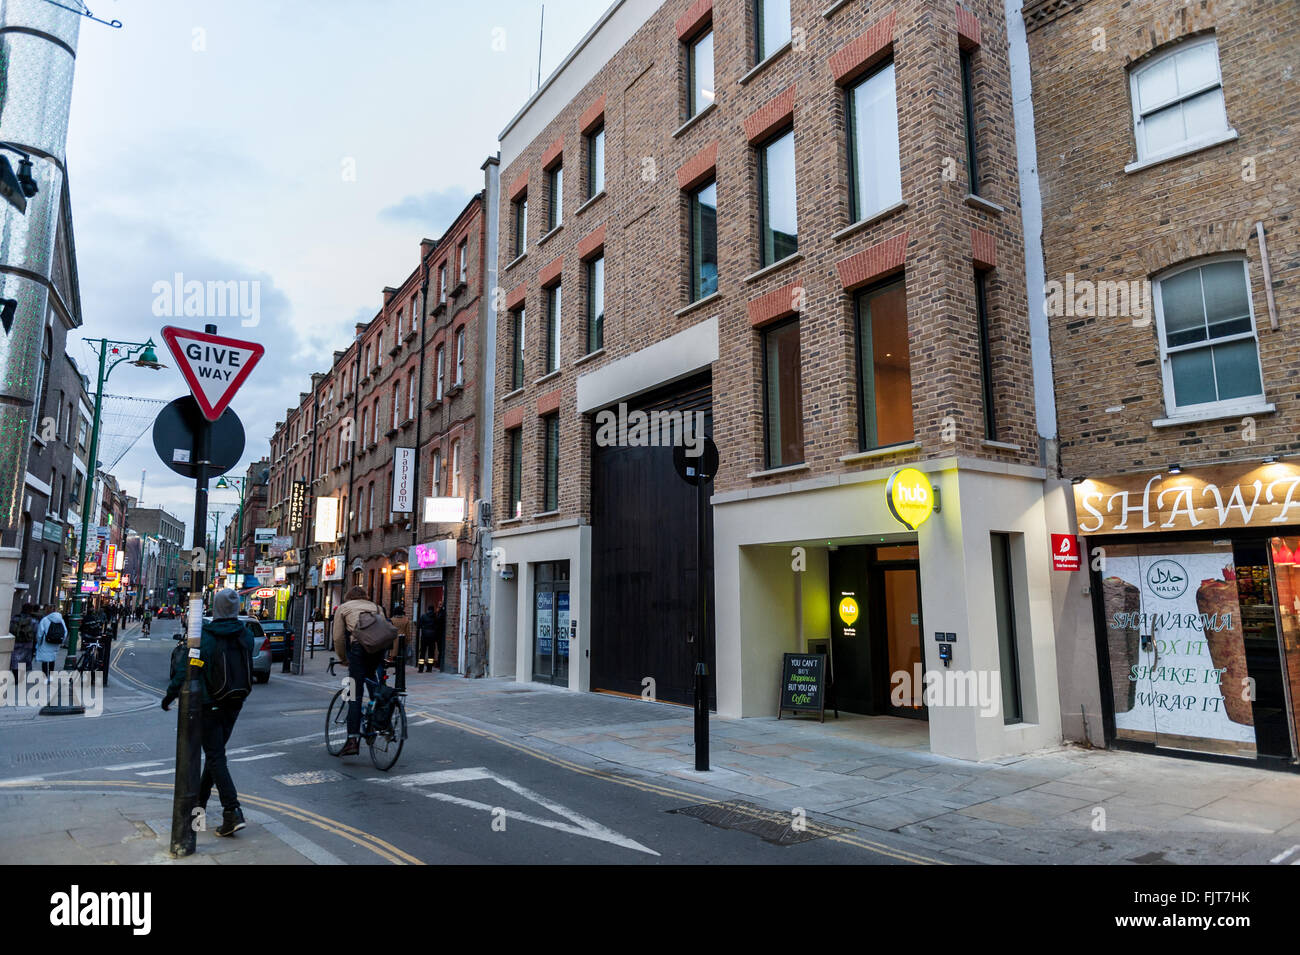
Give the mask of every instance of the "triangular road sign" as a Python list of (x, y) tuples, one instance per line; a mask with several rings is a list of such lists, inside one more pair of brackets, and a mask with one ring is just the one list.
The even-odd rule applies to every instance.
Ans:
[(217, 421), (264, 353), (264, 345), (171, 326), (162, 328), (162, 336), (176, 361), (202, 412), (209, 421)]

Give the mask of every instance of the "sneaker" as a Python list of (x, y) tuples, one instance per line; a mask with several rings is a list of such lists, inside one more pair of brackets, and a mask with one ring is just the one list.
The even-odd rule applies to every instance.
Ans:
[(224, 837), (232, 836), (239, 830), (245, 828), (246, 824), (241, 809), (224, 811), (223, 816), (223, 823), (216, 831), (216, 835)]
[(360, 751), (360, 741), (359, 737), (349, 737), (344, 746), (338, 755), (341, 757), (358, 755)]

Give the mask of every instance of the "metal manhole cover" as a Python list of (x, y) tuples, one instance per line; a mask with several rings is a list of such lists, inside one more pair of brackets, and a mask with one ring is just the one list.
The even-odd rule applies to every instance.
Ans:
[(10, 764), (67, 759), (87, 759), (148, 752), (148, 744), (138, 742), (129, 744), (118, 744), (79, 748), (44, 750), (17, 754), (10, 757)]
[(669, 810), (670, 813), (687, 815), (719, 828), (736, 830), (751, 833), (774, 845), (793, 845), (852, 830), (847, 828), (831, 826), (822, 823), (806, 822), (802, 831), (795, 830), (793, 814), (763, 808), (744, 801), (726, 801), (709, 803)]
[(296, 786), (309, 785), (341, 780), (344, 776), (332, 770), (320, 770), (316, 771), (306, 771), (297, 773), (277, 775), (272, 778), (287, 786)]

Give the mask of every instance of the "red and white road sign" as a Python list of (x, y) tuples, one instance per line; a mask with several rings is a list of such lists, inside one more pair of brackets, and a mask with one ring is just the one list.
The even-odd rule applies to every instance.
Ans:
[(261, 344), (213, 335), (193, 330), (167, 326), (162, 329), (162, 336), (176, 361), (204, 415), (210, 421), (217, 421), (265, 352)]
[(1053, 569), (1060, 571), (1078, 571), (1081, 567), (1081, 561), (1079, 541), (1077, 537), (1073, 535), (1052, 533), (1051, 537), (1053, 562)]

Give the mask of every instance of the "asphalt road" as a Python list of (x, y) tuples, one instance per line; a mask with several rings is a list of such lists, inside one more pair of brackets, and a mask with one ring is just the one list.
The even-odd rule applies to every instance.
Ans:
[[(268, 685), (257, 685), (244, 707), (230, 744), (231, 769), (244, 805), (275, 821), (272, 825), (251, 824), (235, 838), (252, 851), (277, 839), (318, 862), (423, 864), (494, 863), (656, 864), (912, 864), (959, 860), (883, 844), (879, 832), (867, 837), (811, 825), (815, 837), (796, 844), (773, 844), (757, 832), (714, 825), (680, 811), (709, 801), (692, 797), (688, 787), (668, 787), (554, 759), (505, 740), (418, 710), (409, 714), (410, 735), (398, 764), (388, 774), (375, 770), (364, 747), (360, 757), (337, 759), (324, 749), (324, 718), (331, 690), (280, 675), (277, 663)], [(34, 785), (68, 792), (148, 794), (158, 800), (159, 816), (169, 816), (174, 766), (176, 707), (166, 714), (158, 705), (167, 677), (172, 628), (155, 627), (154, 639), (141, 642), (134, 627), (115, 643), (111, 694), (138, 694), (138, 702), (95, 718), (53, 717), (0, 727), (0, 783), (31, 777)], [(751, 822), (780, 824), (785, 820), (754, 816)], [(215, 838), (210, 832), (199, 839), (199, 852)]]

